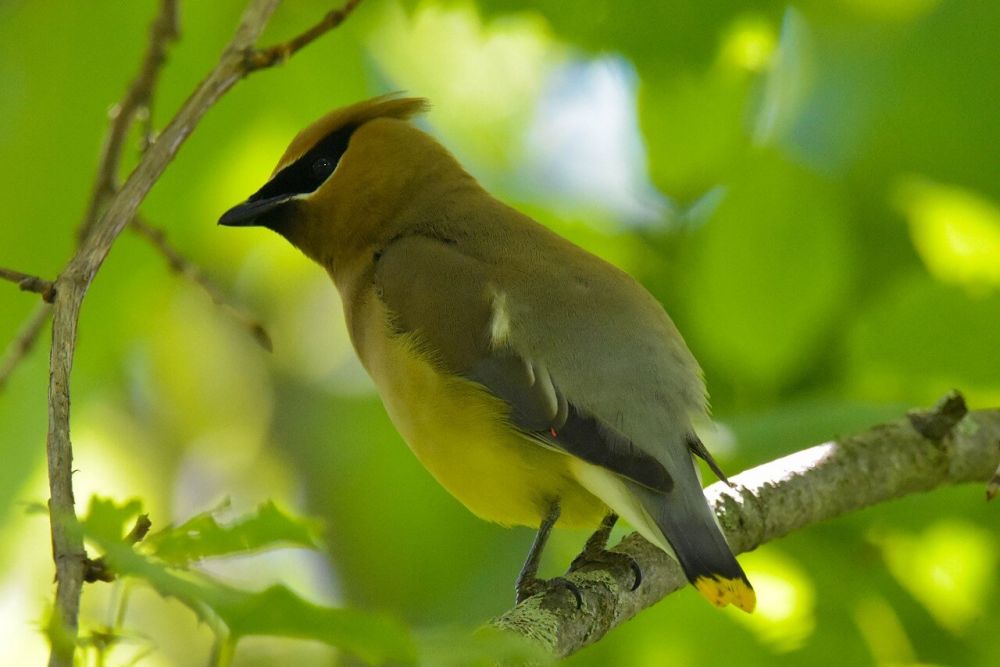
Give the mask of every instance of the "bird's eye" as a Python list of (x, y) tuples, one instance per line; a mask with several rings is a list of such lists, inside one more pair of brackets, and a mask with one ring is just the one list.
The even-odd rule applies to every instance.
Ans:
[(317, 181), (323, 181), (331, 174), (334, 168), (332, 161), (326, 158), (319, 158), (313, 162), (311, 169), (313, 175)]

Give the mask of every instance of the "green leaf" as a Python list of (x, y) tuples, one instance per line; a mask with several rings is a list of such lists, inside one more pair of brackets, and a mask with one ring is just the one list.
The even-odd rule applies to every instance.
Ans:
[(750, 460), (757, 461), (780, 456), (788, 452), (789, 443), (819, 443), (844, 436), (879, 423), (896, 419), (904, 414), (909, 405), (849, 401), (833, 396), (804, 396), (782, 402), (779, 406), (743, 411), (727, 416), (725, 423), (735, 434), (740, 446), (740, 452)]
[(388, 660), (411, 660), (414, 655), (414, 647), (406, 629), (391, 618), (352, 610), (325, 607), (308, 602), (284, 586), (278, 585), (253, 593), (233, 589), (217, 584), (207, 591), (207, 601), (211, 608), (226, 624), (234, 638), (253, 635), (268, 635), (321, 641), (348, 651), (371, 663), (382, 663)]
[(91, 499), (86, 518), (81, 522), (84, 529), (85, 536), (93, 539), (101, 545), (108, 543), (118, 543), (124, 545), (123, 538), (127, 532), (125, 528), (126, 524), (131, 518), (139, 515), (142, 510), (142, 502), (137, 499), (131, 499), (121, 506), (108, 499), (94, 496)]
[(584, 5), (556, 0), (481, 0), (478, 4), (487, 16), (526, 10), (540, 13), (548, 20), (557, 34), (578, 47), (594, 52), (611, 50), (621, 52), (638, 64), (641, 71), (644, 64), (695, 60), (703, 62), (710, 60), (717, 46), (719, 32), (736, 17), (752, 12), (777, 19), (785, 5), (774, 0), (725, 0), (714, 2), (695, 2), (673, 3), (632, 0), (613, 2), (604, 1)]
[(152, 548), (154, 555), (170, 564), (180, 566), (200, 559), (250, 551), (255, 551), (271, 547), (292, 545), (315, 549), (321, 547), (314, 523), (301, 517), (294, 517), (282, 511), (273, 502), (269, 501), (260, 506), (256, 513), (240, 517), (231, 523), (223, 525), (218, 522), (212, 511), (197, 515), (178, 526), (171, 526), (148, 537), (144, 543)]
[(168, 565), (141, 554), (121, 540), (126, 523), (142, 510), (140, 503), (134, 500), (119, 506), (109, 499), (92, 497), (88, 514), (81, 522), (85, 536), (103, 551), (111, 569), (120, 576), (134, 577), (147, 583), (161, 595), (178, 599), (219, 632), (222, 623), (233, 641), (252, 634), (316, 640), (349, 652), (370, 663), (380, 664), (389, 660), (411, 661), (416, 653), (408, 630), (394, 620), (383, 616), (351, 610), (325, 607), (306, 601), (284, 586), (277, 585), (258, 592), (241, 590), (221, 583), (205, 575), (172, 570)]
[(941, 519), (917, 534), (894, 529), (873, 532), (870, 539), (879, 546), (890, 571), (902, 587), (921, 603), (940, 625), (959, 635), (975, 627), (994, 598), (991, 594), (997, 582), (997, 541), (992, 531), (963, 519)]
[(891, 397), (902, 397), (911, 402), (929, 404), (950, 388), (960, 387), (971, 405), (994, 405), (1000, 393), (1000, 356), (996, 352), (996, 333), (1000, 328), (1000, 294), (977, 294), (964, 289), (935, 282), (924, 272), (915, 272), (906, 278), (889, 284), (857, 321), (848, 338), (849, 370), (855, 388), (868, 397), (884, 400)]
[(728, 183), (721, 204), (699, 233), (685, 284), (695, 337), (691, 343), (700, 357), (726, 370), (726, 376), (757, 389), (775, 389), (788, 383), (822, 351), (849, 287), (854, 252), (849, 241), (845, 208), (834, 186), (775, 153), (760, 151), (749, 156)]
[(651, 178), (662, 191), (683, 202), (692, 201), (716, 185), (749, 143), (746, 121), (749, 83), (746, 77), (731, 76), (728, 72), (713, 69), (703, 75), (684, 72), (673, 72), (646, 76), (639, 90), (639, 108), (642, 131), (647, 144)]

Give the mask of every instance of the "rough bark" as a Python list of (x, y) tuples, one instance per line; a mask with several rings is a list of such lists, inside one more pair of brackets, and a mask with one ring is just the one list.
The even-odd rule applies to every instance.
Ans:
[[(120, 189), (113, 190), (114, 172), (122, 145), (120, 141), (106, 149), (99, 171), (98, 188), (88, 216), (76, 253), (46, 293), (54, 293), (50, 370), (47, 451), (50, 498), (49, 503), (53, 556), (56, 568), (56, 596), (50, 634), (52, 645), (49, 666), (72, 666), (76, 640), (80, 598), (84, 580), (86, 556), (77, 523), (72, 484), (73, 455), (70, 434), (70, 383), (80, 311), (87, 290), (118, 236), (135, 218), (138, 208), (204, 114), (239, 80), (251, 72), (279, 63), (282, 59), (271, 55), (288, 56), (341, 23), (360, 2), (350, 0), (344, 9), (331, 12), (318, 24), (291, 41), (258, 51), (254, 46), (281, 0), (251, 0), (217, 65), (198, 86), (154, 142), (150, 144), (137, 165)], [(133, 111), (150, 100), (164, 56), (164, 44), (176, 36), (176, 0), (163, 0), (160, 20), (154, 23), (149, 50), (139, 75), (129, 89), (126, 100), (133, 102), (120, 118), (125, 128), (132, 122)]]
[[(917, 492), (926, 492), (945, 485), (991, 480), (1000, 465), (1000, 410), (982, 410), (965, 414), (959, 395), (951, 394), (933, 411), (912, 413), (907, 417), (836, 441), (814, 446), (731, 477), (732, 488), (720, 482), (705, 489), (736, 554), (749, 551), (760, 545), (819, 522)], [(642, 585), (632, 592), (633, 572), (624, 565), (601, 565), (586, 567), (566, 577), (582, 592), (583, 604), (578, 610), (575, 598), (565, 588), (555, 587), (531, 598), (495, 619), (491, 624), (534, 640), (556, 655), (566, 656), (601, 639), (607, 632), (688, 583), (676, 562), (636, 534), (629, 535), (614, 550), (631, 555), (643, 572)]]

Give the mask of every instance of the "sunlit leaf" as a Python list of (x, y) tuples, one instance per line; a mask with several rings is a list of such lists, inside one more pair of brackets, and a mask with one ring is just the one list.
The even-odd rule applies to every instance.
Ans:
[(854, 613), (858, 629), (864, 638), (874, 656), (883, 664), (907, 664), (913, 662), (914, 656), (913, 648), (897, 612), (881, 597), (868, 597), (858, 602)]
[(728, 26), (720, 48), (720, 61), (729, 67), (751, 71), (757, 71), (766, 68), (770, 61), (777, 45), (777, 37), (774, 25), (762, 16), (745, 16), (734, 21)]
[[(74, 493), (141, 497), (159, 530), (170, 508), (184, 518), (226, 493), (242, 505), (270, 497), (325, 518), (333, 554), (302, 551), (206, 562), (223, 581), (284, 582), (309, 600), (341, 598), (428, 624), (484, 621), (504, 607), (533, 530), (503, 530), (473, 517), (423, 470), (394, 430), (352, 351), (334, 288), (321, 269), (267, 229), (224, 230), (214, 225), (221, 212), (260, 187), (294, 133), (332, 108), (396, 89), (430, 97), (435, 108), (422, 120), (491, 192), (511, 204), (529, 200), (532, 216), (638, 276), (666, 304), (707, 373), (715, 416), (737, 434), (726, 472), (881, 421), (958, 386), (974, 408), (1000, 405), (1000, 304), (992, 228), (1000, 200), (1000, 47), (1000, 2), (920, 0), (724, 0), (698, 3), (631, 0), (411, 0), (362, 3), (351, 19), (274, 69), (247, 77), (211, 109), (142, 205), (142, 213), (273, 336), (276, 354), (264, 356), (239, 324), (135, 234), (122, 234), (86, 297), (73, 370)], [(938, 491), (799, 532), (778, 545), (815, 586), (814, 630), (793, 653), (685, 589), (566, 661), (572, 667), (691, 665), (995, 665), (1000, 651), (1000, 605), (980, 601), (960, 631), (949, 629), (890, 574), (877, 549), (857, 542), (873, 520), (903, 531), (901, 572), (932, 582), (918, 555), (926, 546), (949, 562), (949, 539), (925, 540), (924, 527), (954, 516), (988, 536), (982, 554), (996, 553), (995, 516), (977, 488)], [(1, 265), (53, 278), (72, 255), (113, 106), (139, 69), (157, 2), (64, 3), (0, 1)], [(0, 643), (0, 665), (43, 665), (53, 580), (46, 512), (24, 518), (21, 502), (44, 497), (49, 328), (0, 389), (0, 622), (13, 639)], [(214, 581), (169, 567), (141, 543), (135, 550), (152, 569), (122, 582), (133, 589), (122, 637), (143, 636), (156, 654), (137, 664), (205, 664), (211, 626), (226, 628), (210, 600), (244, 633), (258, 629), (236, 615), (243, 605), (273, 604), (315, 634), (324, 621), (351, 627), (277, 591), (226, 596)], [(218, 57), (246, 2), (186, 2), (181, 40), (171, 47), (147, 120), (161, 130)], [(598, 185), (612, 184), (622, 199), (643, 197), (648, 172), (680, 222), (666, 230), (626, 228)], [(300, 664), (303, 650), (332, 659), (327, 645), (261, 636), (240, 645), (235, 664)], [(0, 367), (20, 350), (16, 335), (38, 301), (10, 285), (0, 291)], [(283, 42), (333, 8), (330, 1), (283, 2), (260, 44)], [(114, 585), (85, 586), (79, 625), (84, 641), (112, 616)], [(413, 640), (428, 665), (477, 656), (458, 631)], [(135, 518), (123, 510), (92, 518), (108, 535), (86, 538), (91, 557), (116, 552)], [(587, 535), (563, 529), (546, 555), (543, 576), (562, 573)], [(791, 598), (780, 568), (762, 574), (760, 604)], [(120, 182), (138, 159), (142, 117), (126, 138)], [(934, 589), (938, 605), (964, 605), (968, 582)], [(542, 171), (525, 165), (525, 141), (544, 158)], [(625, 71), (627, 87), (587, 85)], [(612, 131), (640, 123), (642, 150), (631, 150), (637, 137)], [(956, 582), (979, 567), (961, 555)], [(267, 619), (269, 628), (293, 634), (290, 621)], [(129, 664), (121, 646), (103, 664)], [(839, 234), (849, 248), (819, 249)], [(146, 578), (174, 597), (161, 601)], [(743, 186), (740, 206), (728, 198)], [(786, 239), (779, 253), (765, 244)]]
[(95, 496), (91, 498), (86, 517), (82, 522), (87, 536), (93, 538), (100, 543), (115, 542), (122, 542), (123, 538), (128, 531), (127, 522), (141, 513), (143, 504), (137, 499), (131, 499), (123, 504), (117, 504), (110, 500)]
[(613, 2), (606, 0), (588, 3), (572, 3), (559, 0), (479, 0), (482, 7), (490, 14), (528, 9), (539, 13), (549, 21), (558, 35), (577, 46), (594, 52), (613, 51), (623, 53), (641, 66), (680, 60), (699, 63), (710, 61), (716, 52), (722, 30), (736, 18), (748, 12), (774, 17), (780, 14), (783, 4), (772, 0), (734, 0), (676, 3), (629, 0)]
[(761, 152), (742, 164), (731, 180), (716, 211), (698, 232), (696, 251), (688, 266), (685, 286), (689, 291), (690, 313), (699, 352), (726, 370), (730, 378), (765, 387), (777, 387), (790, 380), (818, 352), (844, 299), (850, 280), (852, 250), (845, 224), (846, 211), (835, 188), (822, 179), (772, 153)]
[(996, 568), (998, 561), (996, 536), (971, 523), (956, 519), (938, 521), (919, 534), (908, 534), (894, 531), (873, 535), (872, 539), (881, 547), (889, 569), (901, 586), (921, 602), (941, 625), (957, 633), (962, 632), (983, 613), (992, 600), (997, 577)]
[[(649, 68), (645, 71), (640, 88), (640, 119), (649, 150), (649, 162), (655, 182), (667, 195), (685, 202), (694, 201), (726, 178), (733, 165), (751, 145), (752, 113), (756, 107), (755, 85), (761, 80), (757, 75), (773, 70), (778, 24), (765, 16), (755, 14), (737, 18), (724, 27), (714, 64), (696, 72), (671, 68), (664, 70)], [(774, 78), (773, 73), (768, 79), (769, 118), (773, 121), (777, 114), (790, 112), (785, 98), (778, 99), (775, 92), (785, 92), (787, 76)]]
[(742, 153), (749, 141), (745, 128), (747, 85), (743, 78), (733, 78), (713, 69), (705, 74), (697, 75), (685, 72), (645, 78), (639, 88), (639, 106), (641, 126), (649, 149), (650, 172), (656, 185), (666, 194), (686, 202), (691, 201), (719, 182), (725, 175), (733, 159)]
[(457, 142), (460, 153), (486, 166), (510, 166), (511, 158), (519, 153), (519, 136), (537, 101), (547, 70), (561, 58), (560, 50), (551, 38), (545, 21), (530, 13), (509, 16), (503, 21), (485, 22), (471, 3), (464, 2), (445, 7), (423, 2), (411, 14), (394, 4), (388, 4), (380, 27), (371, 37), (371, 56), (395, 87), (415, 91), (430, 98), (433, 105), (429, 120), (448, 137)]
[(228, 524), (220, 524), (212, 512), (202, 513), (177, 526), (173, 526), (148, 536), (145, 541), (155, 556), (174, 566), (181, 565), (204, 558), (265, 549), (280, 546), (299, 546), (316, 549), (320, 546), (314, 523), (306, 519), (291, 516), (277, 507), (273, 502), (268, 501), (260, 506), (255, 513), (239, 517)]
[(887, 285), (878, 298), (873, 300), (854, 326), (847, 339), (851, 377), (859, 391), (872, 398), (894, 398), (929, 404), (950, 388), (961, 387), (971, 403), (992, 404), (1000, 394), (1000, 355), (996, 354), (995, 338), (987, 333), (1000, 330), (1000, 295), (974, 295), (961, 288), (938, 283), (923, 273)]
[(110, 500), (94, 497), (82, 525), (85, 536), (103, 551), (110, 567), (117, 575), (139, 578), (164, 596), (177, 598), (213, 627), (221, 625), (232, 640), (251, 635), (269, 635), (320, 641), (352, 653), (371, 663), (379, 664), (389, 660), (411, 660), (414, 654), (412, 641), (407, 631), (394, 620), (363, 612), (319, 606), (303, 599), (284, 586), (278, 585), (256, 592), (233, 588), (204, 575), (176, 571), (164, 564), (141, 554), (121, 539), (127, 522), (142, 509), (138, 500), (120, 506)]
[[(151, 407), (158, 418), (174, 427), (180, 437), (190, 442), (201, 439), (217, 439), (225, 442), (228, 457), (255, 458), (271, 416), (271, 392), (263, 356), (246, 332), (217, 317), (216, 307), (195, 289), (180, 289), (163, 304), (163, 308), (152, 316), (155, 327), (148, 338), (149, 390), (156, 398)], [(202, 323), (198, 327), (189, 326), (194, 319)]]
[(925, 179), (909, 178), (900, 183), (896, 190), (894, 198), (896, 204), (907, 216), (914, 245), (929, 271), (940, 280), (973, 288), (1000, 288), (1000, 207), (995, 203), (964, 188), (939, 184)]
[(738, 622), (745, 624), (762, 640), (780, 652), (792, 651), (803, 646), (815, 630), (816, 622), (814, 586), (807, 570), (776, 548), (758, 551), (742, 556), (741, 561), (757, 593), (758, 605), (753, 615), (742, 614), (734, 616)]

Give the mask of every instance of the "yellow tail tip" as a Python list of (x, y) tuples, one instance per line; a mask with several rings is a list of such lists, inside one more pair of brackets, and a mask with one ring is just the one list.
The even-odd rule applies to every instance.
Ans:
[(694, 585), (698, 592), (714, 605), (721, 608), (731, 604), (748, 613), (752, 613), (756, 606), (756, 596), (754, 591), (747, 582), (739, 578), (733, 579), (713, 575), (699, 577), (695, 580)]

